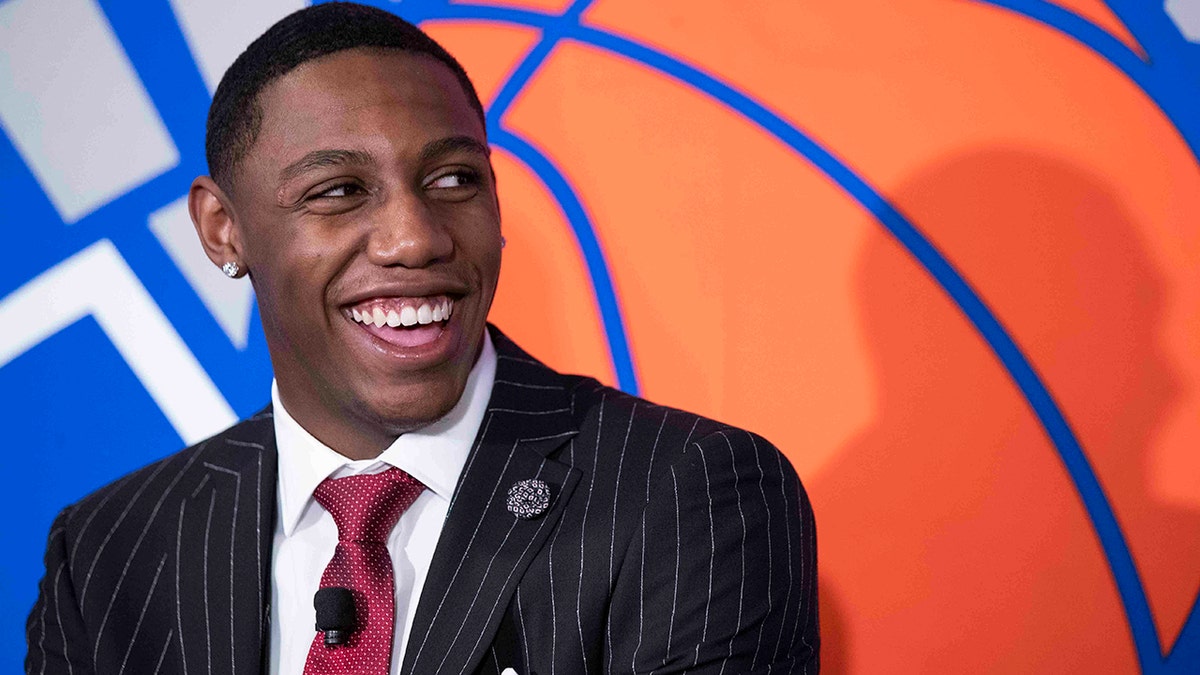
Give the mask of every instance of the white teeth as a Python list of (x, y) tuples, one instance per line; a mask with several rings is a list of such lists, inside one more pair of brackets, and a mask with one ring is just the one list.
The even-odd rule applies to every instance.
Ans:
[(435, 304), (425, 303), (416, 308), (407, 305), (399, 309), (384, 310), (378, 306), (368, 309), (351, 308), (352, 317), (357, 322), (378, 327), (386, 325), (394, 328), (400, 326), (411, 327), (419, 324), (424, 325), (449, 320), (452, 314), (453, 300), (443, 300)]
[(402, 325), (407, 326), (412, 326), (418, 324), (418, 314), (416, 310), (410, 306), (406, 306), (401, 309), (400, 316)]

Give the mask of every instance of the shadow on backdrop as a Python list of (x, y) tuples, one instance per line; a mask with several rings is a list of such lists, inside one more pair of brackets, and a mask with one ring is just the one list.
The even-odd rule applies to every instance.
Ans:
[[(856, 284), (862, 327), (879, 393), (875, 419), (814, 482), (812, 490), (821, 530), (823, 661), (834, 672), (1134, 672), (1137, 666), (1129, 629), (1101, 547), (1065, 468), (1025, 400), (982, 338), (947, 296), (896, 240), (880, 229), (863, 248)], [(1154, 435), (1177, 393), (1169, 361), (1157, 344), (1167, 289), (1116, 195), (1102, 180), (1066, 162), (1017, 149), (990, 149), (954, 158), (912, 177), (889, 195), (974, 287), (1033, 364), (1077, 434), (1114, 508), (1135, 557), (1164, 643), (1170, 645), (1197, 593), (1195, 571), (1200, 568), (1200, 514), (1156, 499), (1145, 464)]]

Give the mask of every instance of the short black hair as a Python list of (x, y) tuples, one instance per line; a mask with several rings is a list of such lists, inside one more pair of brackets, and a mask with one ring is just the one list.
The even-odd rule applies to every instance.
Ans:
[(236, 167), (253, 145), (261, 127), (262, 111), (258, 103), (259, 94), (268, 84), (306, 62), (333, 53), (356, 48), (396, 49), (431, 56), (449, 67), (459, 81), (486, 129), (485, 113), (474, 87), (463, 67), (439, 44), (413, 24), (385, 10), (349, 2), (331, 2), (301, 9), (280, 20), (247, 47), (224, 74), (214, 94), (207, 118), (205, 149), (210, 175), (226, 191), (231, 190)]

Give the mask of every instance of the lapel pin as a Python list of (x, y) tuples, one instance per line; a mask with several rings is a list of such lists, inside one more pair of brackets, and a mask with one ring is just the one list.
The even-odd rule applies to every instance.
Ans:
[(526, 520), (533, 519), (543, 514), (549, 506), (551, 494), (550, 486), (544, 481), (537, 479), (526, 479), (517, 482), (509, 489), (507, 497), (507, 508), (515, 517)]

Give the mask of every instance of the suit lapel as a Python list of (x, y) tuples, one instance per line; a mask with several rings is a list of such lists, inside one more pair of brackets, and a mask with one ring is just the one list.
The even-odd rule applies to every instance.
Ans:
[(270, 558), (274, 525), (277, 457), (275, 446), (271, 408), (206, 442), (195, 458), (177, 513), (167, 515), (177, 521), (173, 578), (177, 600), (176, 615), (183, 652), (185, 672), (258, 672), (265, 663), (265, 637), (267, 633)]
[[(561, 377), (524, 353), (496, 330), (492, 332), (498, 355), (496, 382), (481, 429), (458, 484), (421, 596), (409, 637), (401, 673), (472, 672), (490, 645), (523, 572), (548, 539), (580, 478), (579, 471), (548, 457), (578, 432)], [(524, 479), (538, 479), (551, 486), (551, 505), (538, 517), (523, 521), (509, 512), (506, 502), (510, 487)]]

